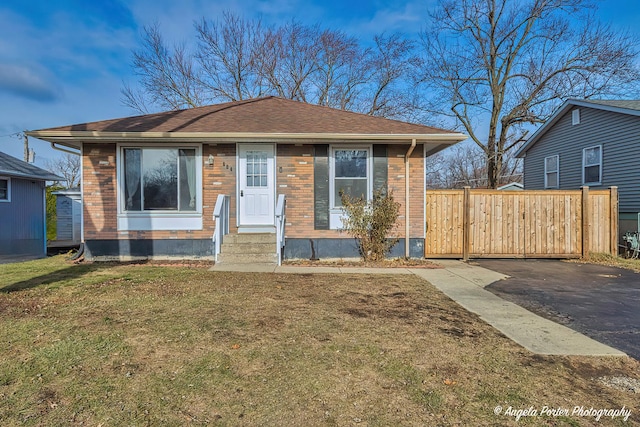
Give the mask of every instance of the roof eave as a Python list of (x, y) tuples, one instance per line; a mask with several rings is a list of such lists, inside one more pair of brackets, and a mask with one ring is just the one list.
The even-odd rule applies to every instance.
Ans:
[(28, 174), (12, 171), (0, 170), (0, 176), (7, 177), (23, 179), (31, 180), (48, 181), (64, 181), (64, 178), (53, 174), (47, 175), (38, 175)]
[(443, 143), (453, 144), (468, 138), (464, 133), (405, 134), (356, 134), (334, 133), (268, 133), (246, 132), (114, 132), (92, 131), (27, 131), (26, 135), (50, 142), (77, 148), (81, 142), (99, 142), (108, 141), (113, 142), (170, 141), (215, 143), (220, 142), (267, 141), (292, 142), (325, 141), (342, 141), (346, 140), (369, 141), (406, 142), (414, 139), (418, 142), (439, 141)]
[(567, 99), (541, 127), (537, 129), (535, 133), (529, 138), (525, 144), (516, 151), (515, 156), (519, 158), (524, 157), (526, 151), (532, 147), (567, 111), (574, 107), (582, 107), (589, 108), (636, 116), (640, 116), (640, 110), (637, 110), (614, 106), (600, 104), (586, 100), (571, 99)]
[(515, 157), (519, 158), (524, 157), (524, 155), (529, 148), (534, 145), (537, 141), (547, 130), (549, 128), (555, 124), (559, 119), (572, 105), (572, 98), (564, 102), (561, 107), (559, 107), (545, 123), (537, 129), (534, 133), (515, 153)]
[(640, 116), (640, 110), (629, 108), (598, 103), (598, 102), (587, 100), (583, 100), (571, 99), (567, 101), (576, 106), (580, 106), (602, 110), (607, 111), (636, 116)]

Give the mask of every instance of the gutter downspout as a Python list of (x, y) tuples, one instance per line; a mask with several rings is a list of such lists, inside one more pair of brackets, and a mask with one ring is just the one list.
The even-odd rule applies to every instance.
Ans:
[(82, 143), (80, 147), (80, 174), (81, 208), (81, 222), (80, 237), (81, 245), (78, 252), (84, 254), (85, 246), (85, 222), (84, 209), (85, 205), (84, 194), (84, 174), (83, 170), (84, 150), (84, 143)]
[(405, 155), (405, 258), (410, 258), (410, 208), (409, 203), (410, 199), (409, 186), (409, 161), (410, 157), (416, 146), (416, 139), (412, 139), (411, 145), (406, 154)]
[(47, 224), (46, 193), (46, 181), (40, 181), (42, 194), (43, 210), (43, 229), (44, 237), (43, 235), (44, 245), (44, 252), (43, 256), (47, 258), (47, 249), (48, 245), (47, 232)]
[(60, 151), (67, 153), (76, 155), (80, 155), (81, 153), (82, 152), (78, 152), (56, 146), (54, 142), (50, 142), (51, 146), (51, 148), (55, 150)]

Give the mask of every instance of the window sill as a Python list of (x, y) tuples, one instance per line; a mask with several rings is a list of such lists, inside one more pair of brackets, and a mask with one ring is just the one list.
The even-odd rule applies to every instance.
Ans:
[(203, 226), (202, 213), (136, 213), (134, 214), (119, 214), (117, 219), (118, 225), (118, 231), (138, 231), (167, 230), (202, 230)]

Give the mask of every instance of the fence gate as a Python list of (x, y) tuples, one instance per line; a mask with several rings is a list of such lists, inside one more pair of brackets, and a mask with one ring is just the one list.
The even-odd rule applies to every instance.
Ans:
[(462, 190), (427, 190), (425, 201), (426, 223), (425, 258), (479, 258), (483, 257), (504, 258), (516, 257), (529, 258), (574, 258), (588, 256), (589, 251), (617, 254), (618, 224), (618, 199), (616, 186), (606, 190), (590, 190), (587, 186), (579, 190), (502, 191), (466, 188)]

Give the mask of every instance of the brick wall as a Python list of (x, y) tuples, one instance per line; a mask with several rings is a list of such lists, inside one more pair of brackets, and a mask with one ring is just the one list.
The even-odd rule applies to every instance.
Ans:
[[(213, 212), (218, 194), (230, 195), (230, 232), (236, 232), (236, 144), (203, 145), (202, 157), (203, 179), (203, 229), (188, 231), (117, 231), (116, 143), (85, 144), (82, 157), (84, 210), (84, 231), (86, 240), (137, 239), (194, 239), (211, 238), (214, 229)], [(313, 145), (282, 144), (277, 146), (276, 171), (276, 194), (285, 194), (287, 198), (287, 238), (348, 238), (347, 234), (334, 230), (314, 230), (314, 204)], [(414, 151), (410, 163), (411, 214), (410, 237), (424, 238), (424, 164), (422, 148), (419, 144)], [(405, 182), (404, 156), (410, 145), (388, 145), (388, 181), (395, 198), (401, 204), (398, 231), (399, 237), (404, 237), (405, 210), (404, 206)], [(204, 164), (210, 154), (214, 156), (214, 166)]]
[(85, 240), (106, 239), (117, 239), (117, 229), (116, 176), (116, 144), (85, 144), (83, 148), (82, 160), (83, 176), (82, 190), (83, 195), (84, 235)]
[[(276, 171), (277, 189), (277, 194), (285, 194), (287, 198), (287, 221), (286, 236), (292, 238), (348, 238), (349, 236), (336, 230), (314, 230), (313, 203), (314, 180), (313, 169), (313, 145), (288, 145), (283, 144), (278, 146)], [(412, 154), (410, 162), (410, 191), (411, 195), (410, 206), (410, 237), (419, 238), (424, 238), (424, 164), (422, 146), (418, 145)], [(401, 204), (397, 234), (404, 238), (405, 226), (405, 179), (404, 155), (409, 150), (409, 145), (388, 145), (388, 176), (389, 188), (393, 190), (395, 200)]]
[[(231, 215), (230, 226), (235, 230), (235, 144), (203, 145), (203, 215), (203, 230), (151, 231), (117, 231), (117, 208), (116, 143), (106, 143), (104, 144), (85, 144), (82, 157), (83, 183), (84, 236), (86, 240), (143, 239), (204, 239), (212, 237), (214, 229), (213, 212), (218, 194), (223, 193), (231, 196), (230, 211)], [(210, 153), (215, 157), (214, 166), (204, 165)]]
[(236, 226), (236, 144), (219, 144), (215, 145), (203, 145), (203, 162), (206, 161), (210, 154), (214, 156), (214, 163), (213, 167), (204, 164), (203, 172), (204, 202), (203, 204), (204, 226), (209, 236), (213, 235), (215, 225), (213, 219), (213, 213), (216, 201), (219, 194), (225, 194), (230, 196), (230, 232), (235, 232)]
[[(410, 160), (410, 198), (409, 202), (410, 210), (410, 238), (424, 238), (424, 167), (423, 150), (422, 145), (417, 145), (412, 154)], [(399, 217), (398, 222), (398, 235), (404, 238), (405, 228), (405, 172), (404, 157), (411, 145), (388, 145), (388, 188), (393, 191), (395, 201), (400, 203)]]
[(285, 194), (287, 200), (286, 213), (286, 236), (290, 238), (331, 238), (348, 237), (347, 235), (336, 230), (314, 230), (314, 188), (313, 157), (314, 149), (313, 145), (304, 145), (282, 144), (277, 147), (277, 163), (276, 168), (277, 194)]

